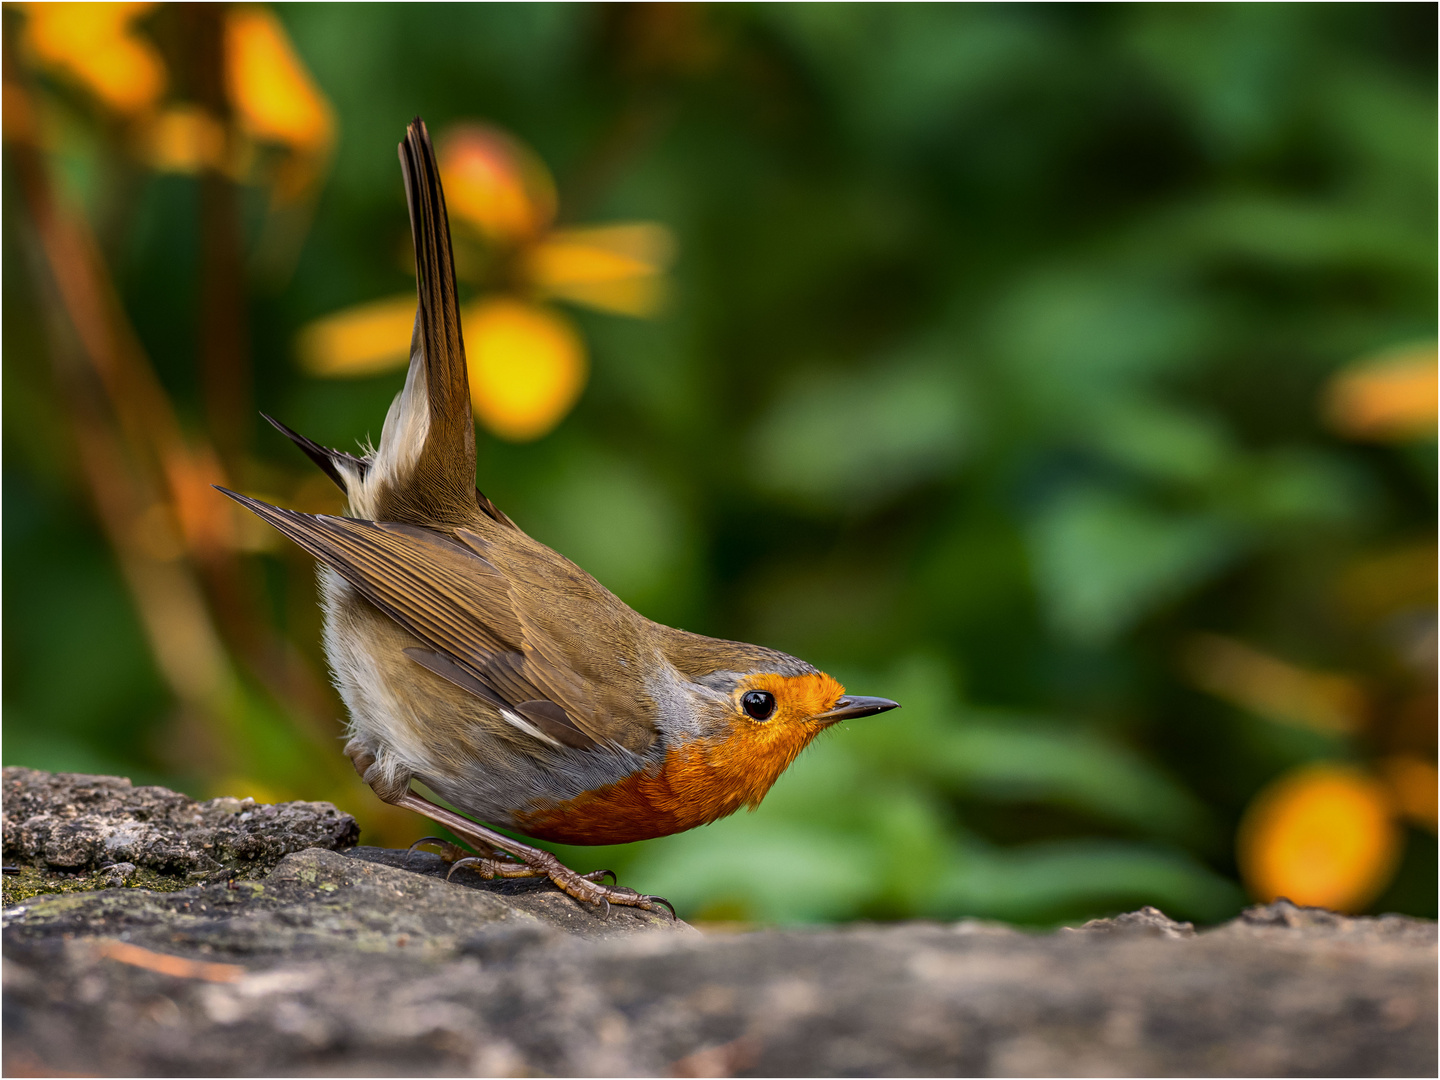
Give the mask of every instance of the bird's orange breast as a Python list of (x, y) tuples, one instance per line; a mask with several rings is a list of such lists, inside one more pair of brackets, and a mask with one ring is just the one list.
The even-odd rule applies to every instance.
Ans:
[(743, 806), (755, 806), (816, 731), (796, 728), (783, 739), (767, 739), (762, 743), (736, 736), (723, 739), (695, 739), (683, 746), (671, 748), (659, 766), (638, 771), (617, 782), (589, 791), (562, 803), (537, 806), (513, 815), (515, 826), (528, 835), (544, 840), (583, 845), (627, 843), (684, 831), (725, 817)]

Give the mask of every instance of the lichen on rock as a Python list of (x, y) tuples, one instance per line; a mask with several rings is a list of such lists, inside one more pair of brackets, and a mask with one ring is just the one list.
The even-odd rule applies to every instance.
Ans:
[(5, 863), (13, 869), (4, 875), (4, 903), (11, 904), (40, 892), (65, 892), (133, 885), (163, 891), (184, 888), (212, 875), (254, 878), (269, 872), (286, 855), (311, 847), (343, 850), (357, 843), (360, 830), (351, 816), (324, 802), (255, 803), (252, 799), (220, 798), (202, 802), (162, 787), (132, 785), (129, 779), (79, 774), (54, 774), (18, 767), (4, 768), (0, 814)]

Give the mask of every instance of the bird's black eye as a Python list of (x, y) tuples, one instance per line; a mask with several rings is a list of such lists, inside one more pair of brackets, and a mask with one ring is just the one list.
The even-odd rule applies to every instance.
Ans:
[(741, 702), (743, 708), (747, 715), (758, 721), (764, 721), (771, 716), (775, 708), (775, 699), (772, 693), (761, 691), (749, 691), (742, 697)]

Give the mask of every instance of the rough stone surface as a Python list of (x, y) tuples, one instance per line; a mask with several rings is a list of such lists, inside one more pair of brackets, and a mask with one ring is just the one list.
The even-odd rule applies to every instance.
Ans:
[(4, 911), (4, 1069), (7, 1074), (200, 1075), (1434, 1075), (1436, 1071), (1436, 927), (1400, 916), (1358, 920), (1278, 901), (1213, 930), (1198, 931), (1151, 908), (1050, 935), (1031, 935), (986, 923), (912, 924), (704, 935), (668, 918), (617, 907), (606, 918), (537, 882), (446, 881), (436, 856), (358, 848), (344, 854), (316, 848), (286, 855), (263, 880), (217, 880), (168, 894), (134, 887), (33, 897)]
[(1142, 931), (1169, 938), (1195, 937), (1196, 931), (1192, 923), (1173, 920), (1152, 906), (1146, 906), (1134, 912), (1124, 913), (1112, 918), (1090, 920), (1078, 929), (1087, 932)]
[(6, 864), (14, 869), (6, 875), (5, 901), (11, 902), (28, 893), (48, 891), (63, 884), (97, 887), (142, 883), (152, 888), (179, 888), (205, 875), (255, 877), (270, 871), (285, 855), (315, 846), (339, 851), (354, 845), (360, 832), (353, 818), (325, 802), (296, 802), (268, 805), (228, 797), (201, 802), (161, 787), (134, 787), (128, 779), (78, 774), (54, 774), (7, 766), (0, 781), (0, 823)]

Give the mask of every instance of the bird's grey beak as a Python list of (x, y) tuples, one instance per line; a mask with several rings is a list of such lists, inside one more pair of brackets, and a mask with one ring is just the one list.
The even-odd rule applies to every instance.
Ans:
[(844, 695), (831, 709), (819, 714), (814, 718), (833, 723), (841, 720), (869, 716), (885, 712), (899, 707), (898, 703), (888, 699), (877, 697), (864, 697), (852, 695)]

